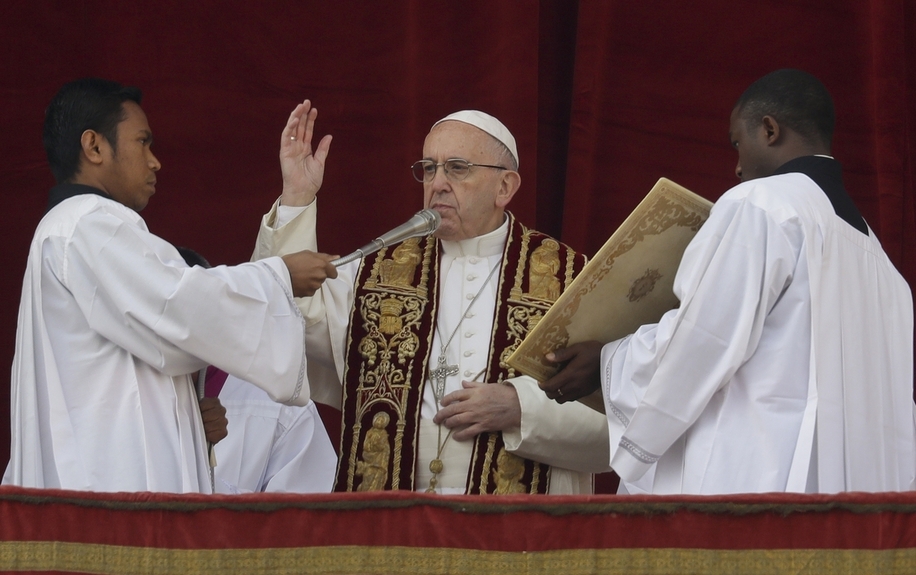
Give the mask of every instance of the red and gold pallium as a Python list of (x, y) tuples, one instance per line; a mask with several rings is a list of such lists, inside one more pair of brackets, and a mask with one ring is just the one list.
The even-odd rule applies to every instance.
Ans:
[[(364, 260), (358, 275), (354, 306), (351, 312), (344, 388), (342, 434), (336, 491), (414, 490), (420, 410), (438, 309), (439, 245), (435, 238), (413, 238)], [(549, 236), (526, 228), (509, 213), (509, 233), (503, 254), (486, 381), (496, 384), (519, 374), (504, 362), (585, 264), (585, 258)], [(468, 477), (467, 493), (546, 493), (549, 483), (549, 467), (506, 453), (500, 433), (479, 435), (475, 445)]]

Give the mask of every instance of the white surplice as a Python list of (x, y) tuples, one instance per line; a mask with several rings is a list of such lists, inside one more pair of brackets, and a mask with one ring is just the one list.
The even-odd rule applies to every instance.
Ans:
[[(522, 410), (521, 426), (503, 431), (503, 437), (507, 450), (519, 456), (551, 465), (550, 494), (592, 493), (592, 473), (607, 471), (609, 449), (606, 417), (578, 403), (559, 404), (547, 398), (533, 379), (523, 376), (507, 380), (517, 391)], [(487, 364), (497, 290), (499, 270), (483, 285), (491, 269), (501, 261), (508, 226), (504, 225), (495, 232), (460, 242), (443, 242), (440, 277), (439, 333), (435, 335), (431, 351), (433, 366), (440, 352), (440, 341), (448, 339), (465, 309), (479, 289), (483, 291), (448, 347), (448, 364), (459, 365), (459, 373), (447, 379), (445, 394), (461, 389), (461, 381), (473, 379)], [(354, 284), (360, 261), (338, 267), (338, 278), (326, 282), (316, 297), (300, 299), (300, 306), (306, 318), (309, 377), (313, 399), (339, 408), (350, 312), (354, 299)], [(276, 205), (263, 219), (254, 258), (285, 254), (303, 249), (317, 249), (315, 230), (317, 207), (314, 203), (305, 208), (289, 208)], [(431, 384), (427, 380), (422, 408), (416, 490), (425, 491), (429, 481), (428, 464), (437, 451), (439, 436), (431, 422), (437, 410)], [(447, 470), (440, 479), (438, 492), (463, 494), (473, 443), (448, 439), (442, 459), (465, 461), (458, 475)]]
[(138, 213), (112, 200), (91, 193), (67, 199), (49, 211), (37, 226), (30, 250), (20, 304), (11, 391), (12, 455), (2, 483), (25, 486), (100, 491), (210, 492), (210, 483), (206, 442), (196, 395), (189, 375), (210, 364), (264, 387), (275, 400), (304, 405), (310, 398), (305, 380), (304, 323), (291, 295), (289, 274), (279, 257), (229, 268), (189, 268), (172, 245), (150, 233)]
[(916, 433), (913, 398), (913, 306), (910, 290), (873, 235), (863, 234), (838, 217), (824, 192), (808, 177), (798, 172), (744, 182), (724, 194), (685, 253), (673, 285), (681, 306), (665, 314), (658, 324), (644, 326), (632, 335), (604, 346), (602, 357), (602, 384), (610, 427), (612, 466), (622, 478), (622, 487), (629, 493), (687, 493), (892, 491), (913, 489), (916, 476)]
[(310, 402), (305, 406), (286, 406), (273, 401), (263, 390), (230, 374), (219, 392), (219, 400), (225, 408), (228, 421), (228, 436), (214, 446), (217, 464), (214, 469), (215, 491), (219, 493), (280, 492), (305, 493), (329, 493), (332, 489), (336, 473), (337, 457), (314, 402)]

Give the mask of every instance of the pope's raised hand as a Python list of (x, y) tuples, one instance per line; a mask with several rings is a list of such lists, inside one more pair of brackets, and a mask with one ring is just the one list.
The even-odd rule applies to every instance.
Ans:
[(317, 108), (312, 107), (310, 100), (307, 99), (293, 110), (281, 135), (280, 150), (279, 156), (283, 181), (281, 204), (289, 206), (305, 206), (313, 201), (322, 183), (325, 164), (332, 138), (331, 134), (324, 136), (313, 151), (311, 142), (318, 113)]

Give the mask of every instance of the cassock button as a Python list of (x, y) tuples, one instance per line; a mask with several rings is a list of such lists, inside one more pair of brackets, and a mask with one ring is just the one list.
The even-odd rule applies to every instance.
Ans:
[(469, 263), (471, 264), (475, 264), (479, 261), (476, 259), (478, 258), (473, 257), (469, 258)]
[(477, 275), (472, 273), (473, 274), (468, 274), (466, 277), (467, 281), (472, 281), (476, 279), (477, 279), (478, 276)]
[(474, 333), (475, 332), (467, 331), (469, 332), (465, 332), (464, 336), (465, 338), (469, 338), (473, 337)]
[(476, 314), (474, 312), (468, 311), (465, 315), (466, 318), (471, 318), (475, 317)]
[(465, 351), (463, 355), (465, 356), (463, 357), (469, 357), (473, 355), (475, 353), (472, 351)]
[(464, 375), (466, 377), (471, 377), (473, 374), (474, 373), (470, 370), (465, 370)]
[(471, 300), (474, 299), (474, 294), (467, 293), (466, 298), (467, 300)]

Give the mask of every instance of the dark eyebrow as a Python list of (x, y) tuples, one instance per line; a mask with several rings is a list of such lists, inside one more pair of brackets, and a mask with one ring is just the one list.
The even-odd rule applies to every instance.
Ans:
[(145, 130), (145, 129), (140, 131), (140, 135), (145, 139), (149, 140), (150, 144), (154, 143), (153, 142), (153, 136), (150, 130)]

